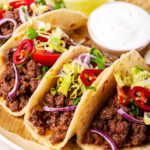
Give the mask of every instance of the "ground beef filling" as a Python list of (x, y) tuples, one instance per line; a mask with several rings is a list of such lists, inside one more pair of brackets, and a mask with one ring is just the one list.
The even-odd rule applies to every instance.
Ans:
[[(21, 18), (20, 20), (19, 9), (13, 9), (15, 10), (10, 10), (4, 13), (3, 14), (3, 18), (9, 18), (14, 19), (17, 23), (17, 27), (19, 27), (22, 23)], [(13, 32), (14, 26), (13, 22), (9, 21), (7, 22), (6, 22), (1, 25), (0, 26), (0, 35), (6, 36), (7, 35), (11, 34)], [(33, 13), (33, 11), (31, 9), (31, 8), (28, 9), (28, 13), (31, 17)], [(7, 41), (6, 39), (5, 42)]]
[[(35, 106), (31, 111), (31, 116), (30, 114), (29, 120), (33, 125), (33, 126), (38, 128), (38, 134), (42, 135), (46, 134), (46, 130), (52, 129), (53, 131), (53, 136), (49, 138), (49, 139), (53, 145), (64, 140), (68, 129), (72, 119), (74, 115), (74, 111), (55, 112), (53, 112), (39, 111)], [(44, 98), (45, 100), (46, 105), (51, 108), (57, 108), (68, 107), (72, 106), (72, 104), (73, 100), (69, 98), (65, 98), (64, 96), (54, 96), (49, 93), (46, 93)]]
[[(142, 120), (143, 118), (143, 114), (142, 110), (138, 116), (136, 116), (131, 112), (132, 110), (130, 106), (122, 106), (122, 105), (118, 100), (116, 95), (115, 97), (108, 102), (107, 106), (104, 107), (95, 117), (93, 121), (92, 126), (91, 128), (94, 129), (95, 128), (100, 130), (106, 134), (113, 140), (117, 147), (118, 148), (130, 148), (136, 146), (138, 146), (147, 142), (150, 142), (150, 127), (148, 126), (135, 123), (128, 120), (123, 117), (118, 113), (117, 114), (117, 109), (122, 108), (131, 116), (137, 119)], [(111, 150), (111, 147), (107, 141), (101, 136), (95, 133), (92, 133), (90, 129), (85, 135), (83, 139), (82, 138), (82, 143), (94, 144), (99, 146), (103, 145), (104, 149), (105, 150)]]
[(15, 84), (15, 75), (14, 68), (12, 64), (13, 62), (12, 57), (13, 59), (13, 53), (12, 49), (8, 49), (5, 53), (4, 55), (4, 59), (7, 66), (6, 70), (4, 72), (1, 77), (0, 82), (0, 94), (6, 102), (6, 106), (10, 108), (12, 112), (19, 111), (24, 108), (27, 104), (29, 100), (29, 99), (37, 87), (41, 80), (42, 79), (35, 80), (36, 77), (42, 74), (42, 65), (39, 63), (37, 63), (33, 60), (29, 60), (23, 67), (19, 68), (18, 67), (19, 79), (19, 87), (17, 91), (15, 96), (12, 98), (10, 98), (8, 94), (10, 93), (13, 88)]

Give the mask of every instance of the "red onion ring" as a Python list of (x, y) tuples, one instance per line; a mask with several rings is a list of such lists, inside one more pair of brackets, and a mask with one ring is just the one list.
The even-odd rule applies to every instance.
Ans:
[(47, 50), (48, 55), (49, 54), (53, 54), (55, 52), (49, 51)]
[(20, 18), (23, 24), (24, 23), (26, 22), (26, 21), (24, 13), (22, 10), (23, 7), (26, 7), (24, 6), (20, 6), (19, 8), (19, 12)]
[(49, 11), (50, 9), (50, 11), (55, 10), (49, 5), (47, 5)]
[(113, 64), (109, 63), (105, 63), (106, 68), (107, 67), (109, 67)]
[(71, 106), (71, 107), (57, 108), (53, 108), (43, 107), (43, 111), (53, 111), (51, 112), (60, 111), (69, 111), (74, 110), (78, 107), (76, 106)]
[(17, 27), (17, 23), (14, 19), (8, 18), (2, 18), (0, 21), (0, 25), (1, 25), (6, 22), (9, 21), (13, 22), (14, 26), (14, 29), (12, 33), (8, 35), (2, 36), (1, 34), (0, 36), (0, 40), (2, 40), (6, 38), (7, 37), (11, 37), (14, 31)]
[(134, 118), (129, 115), (121, 108), (117, 110), (118, 113), (125, 118), (133, 122), (140, 124), (144, 124), (144, 121), (142, 120), (138, 120)]
[(91, 130), (91, 131), (100, 135), (111, 145), (112, 149), (113, 150), (117, 150), (117, 148), (115, 144), (112, 139), (109, 138), (106, 134), (101, 131), (97, 129), (95, 129)]
[(19, 76), (17, 68), (13, 62), (13, 66), (15, 71), (15, 83), (14, 87), (10, 93), (9, 94), (10, 99), (11, 98), (16, 94), (19, 84)]

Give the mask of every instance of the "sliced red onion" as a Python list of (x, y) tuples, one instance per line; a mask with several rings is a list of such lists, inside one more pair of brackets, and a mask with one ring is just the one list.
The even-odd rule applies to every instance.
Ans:
[(49, 54), (53, 54), (55, 52), (49, 51), (47, 50), (48, 55)]
[(74, 43), (76, 42), (70, 41), (72, 42), (74, 46), (79, 46), (81, 44)]
[(125, 118), (133, 122), (140, 124), (144, 124), (144, 121), (142, 120), (138, 120), (134, 118), (129, 115), (121, 108), (117, 110), (118, 113)]
[(112, 149), (113, 150), (117, 150), (117, 148), (115, 144), (112, 139), (109, 138), (106, 134), (101, 131), (97, 129), (95, 129), (91, 130), (91, 131), (100, 135), (111, 145)]
[(8, 18), (2, 18), (0, 21), (0, 25), (1, 25), (6, 22), (9, 21), (13, 22), (14, 26), (14, 29), (12, 33), (8, 35), (2, 36), (1, 34), (0, 36), (0, 40), (2, 40), (6, 38), (7, 37), (11, 37), (14, 31), (17, 27), (17, 23), (14, 19)]
[(55, 10), (49, 5), (47, 5), (49, 11), (50, 9), (50, 11)]
[(53, 108), (43, 107), (43, 111), (53, 111), (51, 112), (60, 111), (69, 111), (74, 110), (78, 107), (76, 106), (71, 106), (71, 107), (57, 108)]
[(111, 63), (105, 63), (106, 68), (107, 67), (110, 67), (111, 65)]
[(19, 84), (19, 76), (17, 68), (13, 62), (13, 66), (15, 71), (15, 83), (14, 87), (10, 93), (9, 94), (10, 99), (11, 98), (16, 94)]
[(12, 52), (16, 51), (17, 48), (15, 48), (11, 50), (14, 51)]
[(90, 66), (89, 64), (90, 69), (95, 69), (92, 67), (94, 66), (90, 64)]
[(91, 58), (89, 53), (88, 52), (84, 60), (84, 64), (87, 64), (89, 67), (91, 59)]
[(19, 12), (20, 18), (23, 24), (24, 23), (26, 22), (25, 15), (22, 9), (24, 7), (25, 9), (25, 6), (20, 6), (19, 8)]

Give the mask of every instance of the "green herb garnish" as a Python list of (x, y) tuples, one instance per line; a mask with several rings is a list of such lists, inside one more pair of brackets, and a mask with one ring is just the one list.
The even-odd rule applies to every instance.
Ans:
[(133, 99), (128, 99), (124, 97), (123, 98), (123, 102), (127, 102), (125, 101), (127, 100), (131, 103), (132, 113), (136, 115), (139, 115), (139, 108), (136, 103), (134, 103)]
[(55, 9), (66, 8), (65, 4), (63, 0), (54, 0), (54, 2), (55, 6), (52, 6), (54, 10)]
[(50, 36), (51, 42), (52, 45), (57, 46), (59, 43), (58, 39), (53, 36)]
[(140, 69), (142, 68), (138, 65), (135, 65), (135, 67), (137, 70), (144, 71), (146, 69)]
[(45, 0), (36, 0), (37, 5), (38, 4), (42, 4), (41, 3), (44, 5), (46, 5), (46, 4)]
[(9, 37), (6, 37), (2, 40), (0, 40), (0, 48), (2, 46)]
[(95, 57), (97, 58), (91, 58), (91, 62), (92, 64), (97, 63), (99, 71), (100, 70), (105, 68), (105, 59), (103, 58), (104, 54), (100, 55), (98, 51), (98, 49), (97, 51), (95, 47), (93, 47), (92, 49), (91, 47), (90, 54), (97, 56)]
[(22, 7), (22, 10), (25, 14), (26, 12), (25, 7)]
[(44, 30), (46, 29), (42, 28), (38, 31), (46, 31)]
[(37, 37), (39, 36), (34, 29), (35, 28), (30, 27), (29, 29), (25, 31), (25, 35), (27, 39), (29, 39), (33, 40)]
[(95, 87), (91, 86), (86, 86), (86, 88), (87, 90), (92, 89), (95, 91), (97, 90)]
[(35, 80), (38, 80), (39, 78), (43, 78), (46, 73), (46, 72), (48, 69), (48, 67), (47, 66), (43, 66), (42, 69), (43, 74), (37, 77)]
[(27, 58), (25, 62), (19, 65), (15, 65), (18, 67), (16, 68), (21, 68), (28, 60), (32, 59), (31, 54), (30, 55), (27, 51), (26, 54)]
[(1, 3), (0, 8), (3, 8), (4, 4), (2, 4)]
[(73, 106), (78, 105), (76, 104), (80, 101), (80, 97), (78, 98), (79, 97), (75, 98), (73, 102), (72, 103)]

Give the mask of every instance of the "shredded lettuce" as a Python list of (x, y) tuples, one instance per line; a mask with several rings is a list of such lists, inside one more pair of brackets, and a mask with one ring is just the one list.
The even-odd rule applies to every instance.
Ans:
[(118, 72), (118, 71), (114, 73), (114, 76), (118, 85), (120, 86), (118, 87), (122, 87), (126, 85), (127, 86), (131, 86), (131, 89), (136, 86), (147, 87), (147, 88), (149, 87), (150, 89), (150, 74), (147, 70), (141, 69), (138, 65), (138, 67), (136, 66), (130, 70), (128, 68), (124, 73)]
[[(59, 95), (63, 95), (67, 96), (69, 92), (70, 93), (71, 91), (70, 98), (74, 99), (77, 98), (77, 97), (82, 95), (86, 90), (85, 86), (82, 82), (80, 78), (80, 73), (84, 70), (84, 66), (80, 66), (78, 61), (77, 60), (73, 61), (72, 60), (68, 60), (63, 66), (63, 71), (64, 73), (62, 78), (61, 74), (57, 76), (54, 77), (56, 77), (60, 76), (59, 77), (57, 81), (57, 86), (55, 90), (54, 89), (54, 88), (50, 90), (51, 92), (51, 94), (55, 94), (58, 93)], [(56, 91), (55, 93), (53, 92)]]
[(144, 112), (144, 121), (146, 125), (150, 125), (150, 112)]

